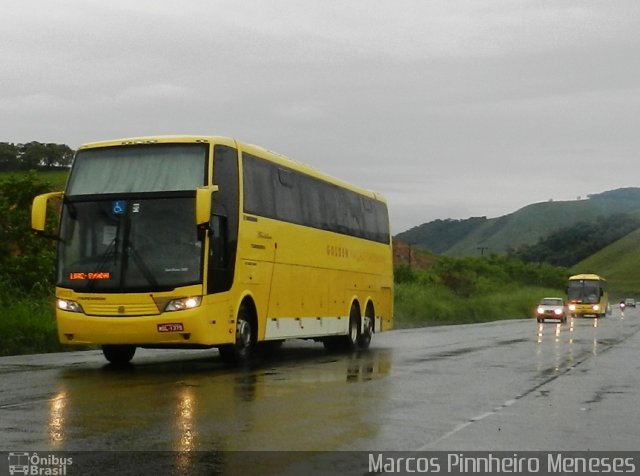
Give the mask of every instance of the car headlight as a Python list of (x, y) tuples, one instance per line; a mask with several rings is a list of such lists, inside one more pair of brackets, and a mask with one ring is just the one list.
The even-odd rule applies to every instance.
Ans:
[(544, 308), (540, 307), (537, 308), (537, 313), (539, 314), (543, 314), (544, 312)]
[(58, 309), (70, 312), (80, 313), (84, 312), (81, 305), (75, 301), (63, 299), (57, 299), (56, 304)]
[(562, 313), (562, 309), (555, 309), (554, 312), (557, 315), (561, 315)]
[(165, 307), (165, 311), (177, 311), (190, 309), (195, 308), (200, 306), (202, 300), (202, 296), (195, 296), (193, 297), (188, 297), (171, 300)]
[(576, 308), (575, 304), (570, 304), (569, 306), (569, 310), (571, 311), (575, 311), (576, 309)]
[(593, 305), (593, 309), (594, 311), (598, 311), (600, 310), (600, 306), (598, 304), (594, 304), (596, 305)]

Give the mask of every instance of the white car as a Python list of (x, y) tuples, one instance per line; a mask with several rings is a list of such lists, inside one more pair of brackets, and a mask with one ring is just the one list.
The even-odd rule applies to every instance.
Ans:
[(567, 321), (566, 309), (563, 298), (547, 297), (541, 300), (536, 310), (537, 322), (543, 322), (547, 319), (557, 320), (563, 322)]

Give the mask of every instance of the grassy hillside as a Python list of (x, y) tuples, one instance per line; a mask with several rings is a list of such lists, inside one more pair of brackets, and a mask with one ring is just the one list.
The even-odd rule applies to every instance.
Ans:
[(629, 296), (640, 298), (640, 230), (637, 230), (603, 249), (597, 253), (579, 263), (571, 268), (571, 272), (576, 274), (590, 272), (596, 273), (604, 277), (608, 280), (611, 292), (615, 297)]
[[(530, 245), (535, 243), (540, 239), (561, 228), (570, 226), (579, 222), (593, 220), (598, 217), (631, 212), (640, 210), (640, 188), (615, 190), (592, 196), (588, 199), (571, 201), (546, 202), (529, 205), (511, 214), (491, 219), (471, 219), (463, 221), (449, 220), (439, 220), (418, 226), (397, 235), (398, 239), (419, 248), (451, 256), (476, 256), (480, 254), (480, 247), (484, 252), (501, 254), (526, 244)], [(433, 249), (434, 240), (447, 245), (446, 249)], [(466, 233), (460, 233), (463, 228)]]

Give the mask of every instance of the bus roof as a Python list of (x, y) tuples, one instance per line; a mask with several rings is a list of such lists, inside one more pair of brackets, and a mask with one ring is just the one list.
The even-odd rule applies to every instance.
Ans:
[(594, 274), (577, 274), (579, 275), (574, 275), (569, 277), (569, 280), (592, 280), (605, 281), (607, 280), (598, 275)]
[(163, 143), (212, 143), (226, 145), (292, 169), (353, 191), (362, 195), (370, 197), (386, 204), (385, 198), (378, 193), (355, 185), (322, 172), (311, 166), (289, 158), (283, 155), (260, 146), (243, 142), (230, 137), (222, 136), (198, 135), (162, 135), (160, 136), (149, 136), (115, 139), (88, 143), (80, 145), (78, 150), (83, 150), (95, 148), (125, 146), (158, 144)]

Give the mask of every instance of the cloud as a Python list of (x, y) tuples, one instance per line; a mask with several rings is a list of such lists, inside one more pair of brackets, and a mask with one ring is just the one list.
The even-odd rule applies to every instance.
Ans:
[[(553, 186), (565, 189), (569, 197), (598, 192), (605, 186), (626, 183), (624, 162), (634, 160), (640, 141), (634, 128), (639, 102), (640, 63), (632, 61), (640, 47), (640, 2), (611, 2), (596, 0), (379, 0), (313, 0), (302, 2), (295, 0), (195, 0), (178, 4), (167, 0), (65, 0), (58, 2), (33, 0), (6, 5), (0, 35), (0, 114), (11, 119), (4, 124), (5, 141), (43, 140), (74, 145), (92, 140), (160, 133), (206, 133), (228, 135), (273, 149), (331, 174), (388, 195), (395, 221), (409, 227), (413, 211), (417, 224), (426, 219), (507, 213), (522, 204), (549, 199), (550, 189), (542, 189), (537, 176), (545, 166), (561, 178)], [(590, 172), (603, 162), (614, 164), (606, 174)]]
[(153, 83), (137, 86), (128, 87), (121, 91), (117, 92), (114, 98), (116, 102), (121, 103), (129, 104), (133, 102), (138, 103), (144, 103), (157, 101), (170, 102), (178, 102), (190, 97), (190, 92), (184, 87), (175, 84), (159, 83)]

